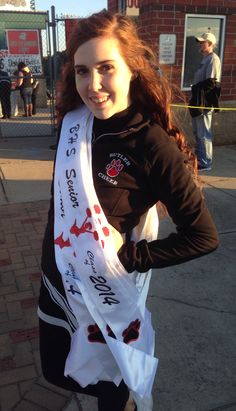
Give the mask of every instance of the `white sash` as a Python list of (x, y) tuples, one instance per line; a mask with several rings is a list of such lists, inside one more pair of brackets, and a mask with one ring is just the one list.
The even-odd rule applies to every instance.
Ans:
[[(66, 362), (65, 375), (69, 375), (83, 387), (101, 380), (113, 381), (117, 386), (123, 378), (128, 387), (142, 398), (150, 398), (158, 361), (154, 356), (154, 334), (149, 313), (145, 306), (151, 274), (150, 272), (144, 274), (136, 273), (128, 274), (120, 262), (117, 253), (107, 220), (100, 205), (94, 188), (92, 173), (91, 142), (93, 119), (91, 112), (84, 106), (67, 114), (63, 121), (55, 168), (55, 252), (57, 266), (61, 274), (68, 301), (77, 319), (79, 327), (72, 336), (71, 349)], [(157, 215), (154, 207), (134, 231), (133, 240), (145, 238), (149, 241), (156, 238), (158, 226)]]

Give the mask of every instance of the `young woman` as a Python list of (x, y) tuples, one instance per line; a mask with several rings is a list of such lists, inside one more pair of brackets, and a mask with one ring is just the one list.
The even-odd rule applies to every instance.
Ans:
[(24, 103), (24, 117), (32, 116), (32, 96), (33, 88), (32, 90), (33, 81), (33, 77), (30, 69), (24, 62), (20, 62), (18, 65), (18, 78), (17, 85), (20, 90), (20, 93)]
[[(154, 334), (149, 313), (145, 306), (150, 278), (150, 269), (171, 266), (202, 256), (216, 249), (218, 245), (218, 234), (194, 177), (195, 159), (182, 135), (172, 122), (170, 107), (171, 92), (165, 77), (158, 74), (155, 57), (150, 48), (139, 39), (134, 24), (124, 15), (115, 15), (104, 11), (78, 21), (67, 48), (67, 61), (63, 69), (58, 92), (57, 112), (60, 124), (51, 203), (43, 245), (42, 262), (42, 282), (39, 305), (41, 358), (44, 377), (51, 382), (66, 389), (98, 397), (98, 411), (116, 411), (151, 410), (151, 390), (158, 362), (154, 355)], [(163, 239), (157, 239), (158, 222), (156, 215), (156, 205), (159, 201), (163, 204), (176, 225), (176, 231)]]

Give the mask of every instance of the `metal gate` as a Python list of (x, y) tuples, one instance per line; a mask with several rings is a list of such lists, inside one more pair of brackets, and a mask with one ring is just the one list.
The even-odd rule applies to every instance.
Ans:
[[(51, 11), (40, 12), (20, 13), (0, 11), (0, 21), (3, 21), (5, 26), (5, 33), (18, 30), (22, 36), (30, 27), (41, 26), (38, 30), (40, 49), (40, 53), (42, 57), (41, 62), (35, 60), (26, 56), (19, 55), (18, 59), (9, 55), (7, 56), (8, 52), (5, 39), (5, 45), (0, 33), (0, 70), (7, 71), (11, 79), (11, 93), (10, 97), (11, 109), (11, 117), (4, 119), (0, 103), (0, 138), (17, 137), (50, 136), (54, 136), (56, 130), (55, 107), (55, 87), (59, 74), (61, 65), (64, 58), (66, 45), (65, 36), (65, 18), (55, 18), (55, 7), (51, 6)], [(36, 114), (29, 117), (24, 117), (24, 107), (20, 92), (15, 86), (17, 78), (17, 64), (21, 61), (25, 61), (32, 72), (33, 76), (39, 80), (39, 87), (36, 100)], [(30, 14), (30, 22), (25, 18)], [(14, 30), (9, 30), (12, 26)], [(21, 28), (26, 26), (26, 30)], [(20, 28), (15, 30), (16, 26)]]

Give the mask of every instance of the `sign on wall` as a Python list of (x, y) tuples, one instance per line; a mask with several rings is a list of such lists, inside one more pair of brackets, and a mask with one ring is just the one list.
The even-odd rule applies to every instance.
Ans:
[[(8, 50), (5, 51), (4, 62), (1, 64), (4, 64), (4, 68), (11, 76), (17, 68), (18, 62), (25, 62), (27, 66), (29, 66), (33, 74), (37, 74), (38, 75), (42, 74), (42, 65), (40, 49), (39, 38), (39, 34), (38, 30), (22, 30), (10, 29), (6, 30), (6, 34)], [(1, 58), (3, 58), (3, 49), (1, 52)]]
[(4, 10), (15, 11), (22, 11), (33, 10), (34, 8), (34, 1), (30, 0), (0, 0), (0, 11)]
[(21, 30), (9, 29), (11, 30), (6, 30), (7, 43), (8, 49), (8, 53), (17, 55), (18, 54), (22, 55), (23, 54), (32, 54), (36, 55), (40, 54), (39, 41), (39, 37), (38, 30)]
[(174, 34), (160, 34), (159, 39), (159, 63), (162, 64), (174, 64), (175, 62), (176, 48), (176, 35)]
[(78, 21), (78, 19), (76, 18), (66, 18), (65, 21), (65, 28), (66, 44), (67, 44), (73, 30), (73, 29)]

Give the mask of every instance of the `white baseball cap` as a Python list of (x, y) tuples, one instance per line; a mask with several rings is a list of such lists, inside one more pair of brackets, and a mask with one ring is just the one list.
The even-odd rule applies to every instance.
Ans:
[(212, 43), (214, 46), (216, 43), (216, 38), (214, 34), (209, 32), (205, 32), (207, 33), (203, 33), (201, 37), (195, 37), (196, 39), (196, 41), (201, 42), (208, 41)]

